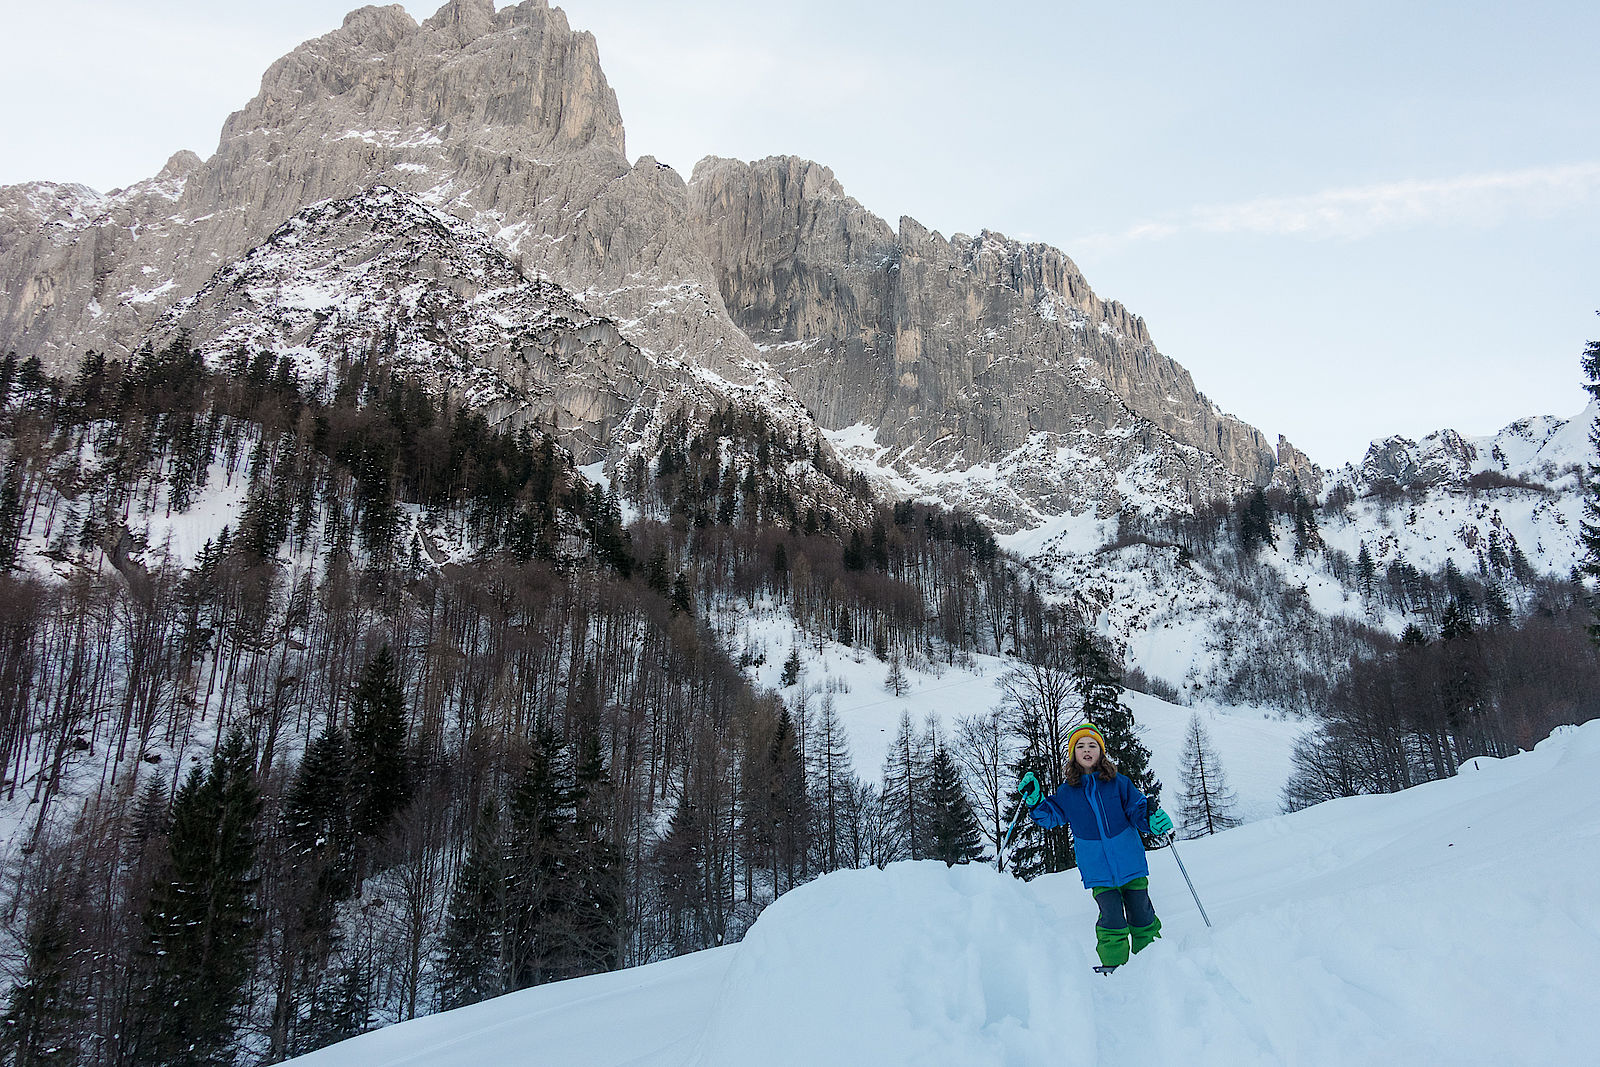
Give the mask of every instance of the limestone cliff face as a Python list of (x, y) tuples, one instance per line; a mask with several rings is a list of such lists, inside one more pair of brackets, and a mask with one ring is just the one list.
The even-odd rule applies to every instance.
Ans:
[[(1155, 350), (1143, 321), (1118, 304), (1098, 299), (1070, 258), (1048, 246), (1015, 242), (995, 233), (945, 238), (904, 217), (895, 231), (847, 196), (828, 168), (791, 156), (749, 163), (711, 158), (697, 165), (690, 183), (692, 209), (725, 302), (739, 326), (758, 343), (829, 426), (863, 423), (879, 428), (878, 444), (912, 451), (917, 462), (942, 468), (985, 462), (1022, 447), (1032, 435), (1135, 434), (1170, 440), (1215, 458), (1222, 470), (1202, 462), (1183, 472), (1195, 496), (1227, 491), (1229, 481), (1264, 482), (1276, 466), (1273, 452), (1257, 430), (1221, 413), (1197, 391), (1187, 371)], [(1109, 390), (1086, 389), (1086, 381), (1102, 382)]]
[[(180, 152), (156, 178), (103, 196), (81, 187), (37, 184), (0, 189), (0, 349), (39, 356), (56, 372), (69, 371), (89, 348), (120, 356), (173, 324), (164, 316), (310, 206), (349, 199), (378, 184), (481, 232), (525, 278), (546, 279), (572, 293), (591, 317), (611, 321), (642, 362), (586, 400), (555, 381), (504, 381), (528, 411), (546, 402), (584, 453), (649, 446), (666, 413), (744, 398), (798, 431), (870, 424), (897, 493), (925, 493), (974, 508), (1005, 530), (1066, 511), (1108, 512), (1131, 503), (1176, 507), (1270, 477), (1275, 457), (1255, 430), (1215, 410), (1180, 367), (1156, 351), (1140, 318), (1097, 297), (1066, 255), (990, 233), (946, 239), (905, 218), (894, 230), (849, 198), (825, 166), (786, 157), (751, 164), (709, 159), (689, 181), (649, 156), (629, 165), (618, 103), (601, 70), (596, 42), (540, 0), (496, 10), (491, 0), (452, 0), (419, 26), (400, 6), (363, 8), (270, 66), (254, 99), (229, 118), (209, 160)], [(184, 325), (221, 336), (240, 324), (194, 304)], [(266, 312), (270, 348), (287, 350), (295, 315)]]

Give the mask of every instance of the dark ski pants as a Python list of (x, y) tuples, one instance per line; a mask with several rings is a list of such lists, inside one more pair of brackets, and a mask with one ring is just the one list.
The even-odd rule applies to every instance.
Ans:
[(1160, 936), (1161, 922), (1155, 914), (1148, 892), (1148, 877), (1140, 877), (1121, 887), (1098, 887), (1091, 890), (1101, 913), (1096, 924), (1097, 952), (1103, 966), (1116, 966), (1127, 962), (1131, 951), (1136, 954)]

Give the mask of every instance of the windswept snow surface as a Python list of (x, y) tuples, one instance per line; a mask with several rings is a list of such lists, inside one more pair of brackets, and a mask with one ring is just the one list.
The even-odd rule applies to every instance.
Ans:
[(915, 863), (829, 875), (787, 894), (765, 911), (741, 944), (634, 970), (542, 987), (360, 1037), (296, 1061), (311, 1067), (524, 1064), (647, 1065), (722, 1064), (1021, 1065), (1063, 1061), (1112, 1064), (1589, 1064), (1600, 1036), (1600, 897), (1600, 824), (1591, 812), (1600, 762), (1600, 722), (1561, 730), (1530, 754), (1468, 763), (1459, 776), (1392, 795), (1347, 799), (1182, 844), (1181, 852), (1216, 928), (1204, 927), (1169, 851), (1152, 855), (1152, 897), (1165, 923), (1165, 937), (1110, 978), (1092, 973), (1094, 905), (1073, 871), (1022, 883), (983, 867)]

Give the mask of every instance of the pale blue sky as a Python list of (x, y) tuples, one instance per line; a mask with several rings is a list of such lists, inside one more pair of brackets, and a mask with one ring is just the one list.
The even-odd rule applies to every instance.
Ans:
[[(702, 155), (802, 154), (831, 166), (849, 193), (892, 223), (904, 212), (947, 234), (987, 228), (1060, 246), (1080, 264), (1096, 291), (1144, 316), (1160, 349), (1185, 365), (1217, 404), (1329, 464), (1358, 459), (1370, 439), (1395, 432), (1415, 437), (1444, 425), (1479, 435), (1527, 414), (1574, 415), (1583, 405), (1576, 362), (1585, 340), (1600, 333), (1600, 118), (1600, 5), (1576, 2), (1472, 3), (1016, 3), (1005, 5), (820, 0), (807, 4), (575, 0), (563, 5), (573, 26), (593, 31), (627, 126), (630, 155), (652, 154), (687, 174)], [(169, 0), (134, 4), (63, 0), (5, 7), (13, 47), (0, 74), (0, 183), (48, 177), (108, 188), (151, 175), (175, 148), (211, 152), (224, 116), (253, 95), (265, 65), (298, 42), (337, 26), (349, 4), (338, 0), (297, 0), (250, 8)], [(422, 18), (433, 4), (407, 3)]]

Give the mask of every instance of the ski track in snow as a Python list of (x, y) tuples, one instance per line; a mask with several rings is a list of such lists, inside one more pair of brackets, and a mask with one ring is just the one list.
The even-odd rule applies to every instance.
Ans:
[(793, 891), (767, 909), (740, 944), (639, 968), (538, 988), (368, 1034), (293, 1061), (311, 1067), (404, 1064), (444, 1067), (506, 1063), (676, 1066), (692, 1064), (1028, 1065), (1061, 1061), (1116, 1064), (1589, 1064), (1600, 1035), (1600, 899), (1600, 828), (1590, 810), (1600, 763), (1600, 722), (1560, 730), (1531, 754), (1470, 761), (1457, 777), (1394, 794), (1336, 801), (1180, 845), (1215, 927), (1204, 927), (1169, 852), (1152, 854), (1152, 897), (1165, 924), (1164, 938), (1109, 978), (1092, 973), (1094, 905), (1073, 871), (1022, 883), (985, 867), (914, 863), (832, 874)]

